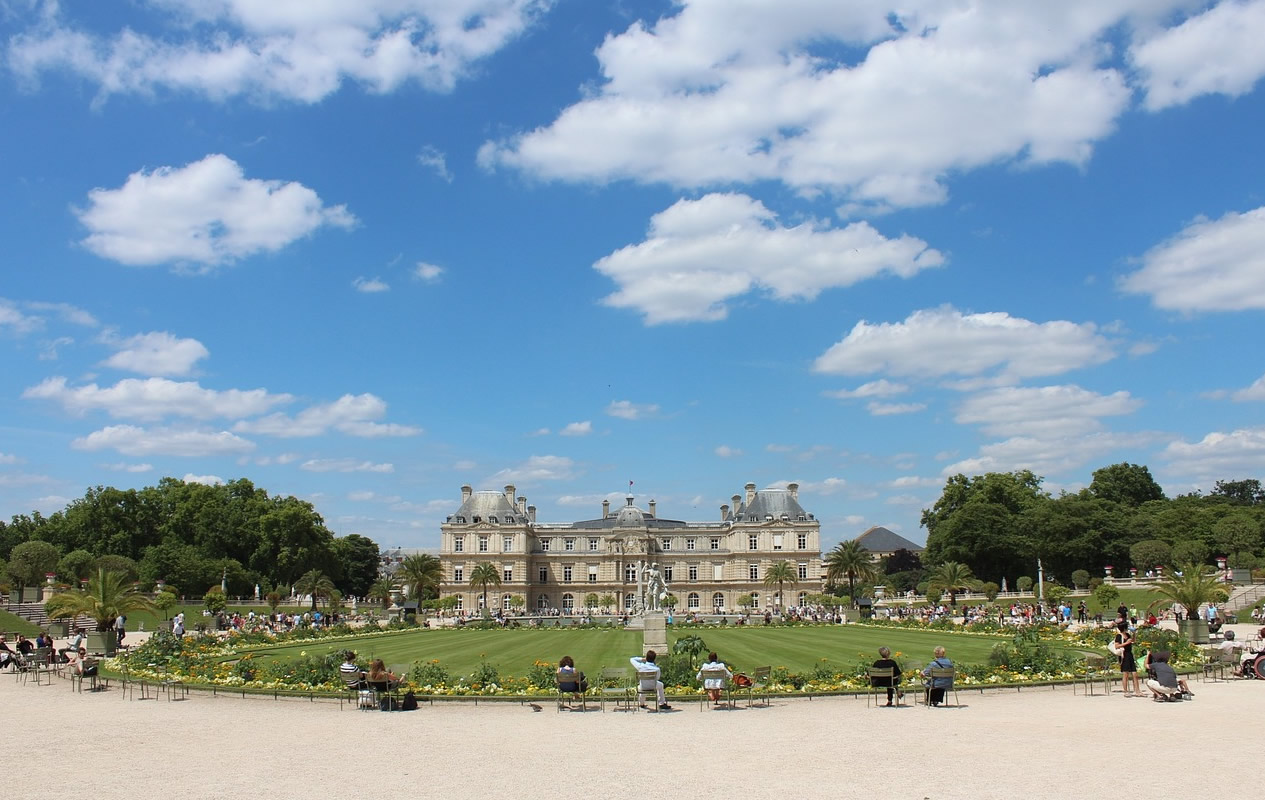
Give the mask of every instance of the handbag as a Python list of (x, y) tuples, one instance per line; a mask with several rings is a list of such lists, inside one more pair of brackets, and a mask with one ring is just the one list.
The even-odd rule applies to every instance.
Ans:
[(359, 708), (374, 708), (374, 702), (373, 691), (366, 689), (359, 690), (358, 701)]

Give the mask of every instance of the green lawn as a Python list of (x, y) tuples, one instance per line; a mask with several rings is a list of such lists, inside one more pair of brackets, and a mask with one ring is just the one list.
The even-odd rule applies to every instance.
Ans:
[[(436, 659), (454, 675), (468, 675), (484, 659), (497, 667), (503, 675), (524, 676), (535, 660), (555, 663), (564, 655), (571, 655), (580, 668), (593, 675), (605, 666), (625, 666), (641, 645), (641, 632), (614, 629), (550, 629), (482, 630), (454, 629), (393, 633), (357, 641), (352, 645), (361, 659), (382, 659), (394, 670), (406, 669), (413, 661)], [(673, 630), (669, 632), (670, 644), (682, 635), (698, 634), (732, 668), (748, 671), (760, 665), (783, 666), (794, 673), (810, 670), (823, 661), (840, 668), (877, 659), (877, 647), (886, 645), (906, 659), (925, 663), (931, 660), (934, 646), (945, 645), (951, 658), (963, 664), (983, 663), (994, 644), (1006, 638), (853, 625), (822, 627), (743, 627)], [(258, 652), (256, 658), (296, 658), (301, 651), (310, 655), (346, 649), (348, 643), (308, 642)]]
[(6, 611), (0, 610), (0, 631), (8, 633), (22, 633), (28, 637), (36, 635), (40, 632), (36, 626), (24, 619)]

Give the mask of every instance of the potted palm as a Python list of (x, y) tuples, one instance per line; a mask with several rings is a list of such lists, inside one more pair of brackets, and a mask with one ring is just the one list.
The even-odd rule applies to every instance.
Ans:
[(116, 649), (114, 623), (119, 616), (139, 611), (154, 611), (155, 607), (149, 599), (140, 593), (125, 573), (98, 569), (97, 574), (89, 580), (85, 589), (61, 592), (49, 598), (45, 604), (45, 609), (51, 619), (71, 619), (80, 615), (88, 616), (96, 623), (96, 629), (88, 635), (87, 646), (91, 651), (113, 656)]
[(1216, 575), (1207, 573), (1202, 565), (1185, 564), (1180, 569), (1169, 574), (1155, 584), (1155, 591), (1185, 608), (1185, 618), (1178, 623), (1181, 634), (1194, 644), (1206, 644), (1209, 640), (1208, 622), (1199, 614), (1200, 606), (1206, 603), (1223, 601), (1227, 594)]

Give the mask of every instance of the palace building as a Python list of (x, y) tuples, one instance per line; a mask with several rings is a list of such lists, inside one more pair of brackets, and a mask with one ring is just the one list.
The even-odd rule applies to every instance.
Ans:
[(461, 487), (461, 507), (441, 525), (442, 596), (456, 596), (459, 610), (471, 611), (483, 606), (483, 588), (469, 585), (475, 567), (493, 563), (502, 583), (487, 585), (487, 605), (533, 613), (608, 608), (613, 611), (634, 611), (638, 601), (640, 567), (658, 564), (678, 612), (734, 613), (742, 609), (738, 598), (751, 594), (751, 609), (776, 608), (778, 587), (764, 584), (771, 565), (786, 561), (796, 581), (783, 583), (782, 606), (803, 605), (806, 595), (821, 591), (820, 523), (799, 504), (798, 485), (758, 490), (749, 482), (743, 495), (733, 495), (731, 504), (721, 505), (715, 521), (685, 521), (660, 517), (654, 499), (639, 509), (630, 495), (622, 508), (611, 509), (609, 501), (602, 501), (600, 517), (572, 522), (537, 522), (535, 508), (510, 485), (502, 491), (473, 491), (469, 485)]

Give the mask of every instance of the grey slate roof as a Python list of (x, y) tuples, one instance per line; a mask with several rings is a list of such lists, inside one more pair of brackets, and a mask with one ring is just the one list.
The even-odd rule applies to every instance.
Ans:
[(676, 528), (685, 527), (686, 523), (682, 521), (662, 519), (649, 516), (631, 503), (633, 498), (629, 497), (625, 506), (620, 508), (616, 513), (601, 519), (588, 520), (575, 522), (570, 526), (575, 529), (591, 530), (614, 529), (641, 529)]
[(526, 521), (526, 517), (518, 512), (513, 507), (502, 492), (490, 491), (476, 491), (461, 506), (452, 519), (463, 518), (466, 523), (472, 523), (475, 517), (479, 517), (481, 521), (489, 521), (490, 517), (496, 517), (498, 523), (517, 523)]
[(730, 518), (735, 521), (764, 521), (769, 515), (776, 521), (787, 515), (790, 521), (797, 521), (800, 516), (811, 518), (788, 489), (766, 488), (757, 491), (749, 504), (743, 501), (735, 511), (731, 511)]
[(857, 540), (864, 549), (871, 552), (892, 552), (896, 550), (903, 549), (916, 553), (922, 552), (924, 548), (897, 534), (881, 526), (874, 526), (860, 535)]

